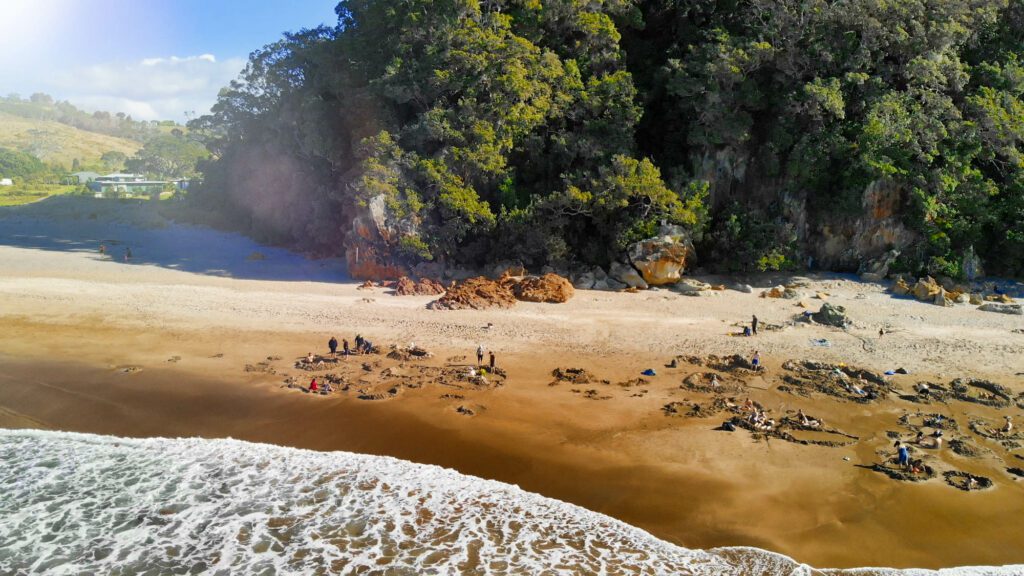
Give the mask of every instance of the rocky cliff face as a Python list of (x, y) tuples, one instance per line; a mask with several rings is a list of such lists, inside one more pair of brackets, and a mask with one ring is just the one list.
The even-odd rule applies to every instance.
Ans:
[(900, 215), (906, 204), (905, 191), (890, 180), (876, 180), (863, 191), (861, 213), (857, 218), (837, 216), (824, 218), (808, 233), (808, 254), (813, 257), (817, 267), (829, 269), (856, 269), (863, 263), (880, 257), (890, 250), (903, 251), (918, 239), (918, 235), (903, 224)]
[(345, 238), (345, 256), (349, 274), (355, 280), (390, 280), (408, 276), (410, 272), (396, 257), (395, 248), (403, 235), (416, 233), (415, 224), (407, 219), (396, 219), (387, 206), (383, 195), (379, 195), (362, 205), (355, 207)]

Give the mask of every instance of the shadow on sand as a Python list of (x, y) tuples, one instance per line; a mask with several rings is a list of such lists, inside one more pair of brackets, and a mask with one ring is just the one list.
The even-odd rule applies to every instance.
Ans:
[[(128, 265), (148, 265), (206, 275), (244, 279), (288, 281), (339, 282), (348, 280), (343, 259), (312, 260), (283, 248), (262, 245), (242, 235), (173, 222), (162, 215), (156, 204), (142, 200), (115, 200), (74, 197), (52, 197), (31, 204), (0, 208), (0, 246), (63, 252), (80, 252)], [(107, 255), (100, 254), (100, 245), (106, 245)], [(125, 253), (130, 249), (132, 258), (125, 260)]]

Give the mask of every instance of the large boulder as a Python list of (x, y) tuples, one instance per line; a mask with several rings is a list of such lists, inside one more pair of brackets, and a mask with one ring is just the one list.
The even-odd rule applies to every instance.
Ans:
[(911, 292), (917, 300), (927, 302), (934, 302), (935, 298), (943, 288), (932, 277), (928, 276), (919, 280), (911, 289)]
[(896, 295), (901, 296), (905, 296), (911, 292), (911, 288), (903, 277), (899, 277), (891, 288), (891, 292)]
[(591, 271), (587, 271), (574, 275), (573, 286), (578, 289), (593, 289), (595, 284), (597, 281), (593, 272)]
[(952, 307), (955, 302), (955, 297), (959, 295), (948, 292), (944, 289), (940, 289), (932, 302), (936, 305), (946, 307)]
[(628, 260), (640, 273), (646, 284), (656, 286), (673, 284), (679, 281), (687, 266), (694, 261), (695, 252), (690, 237), (679, 227), (664, 227), (661, 235), (637, 242), (630, 246), (627, 252)]
[(846, 329), (853, 322), (848, 318), (844, 307), (825, 302), (817, 313), (812, 314), (812, 318), (817, 323)]
[(559, 303), (566, 302), (574, 296), (574, 288), (567, 278), (550, 273), (539, 277), (530, 275), (514, 285), (514, 294), (518, 300), (534, 302)]
[(468, 279), (453, 286), (440, 298), (427, 305), (429, 309), (441, 310), (484, 309), (492, 307), (507, 308), (515, 305), (516, 299), (512, 289), (509, 286), (482, 276)]
[(1020, 304), (1011, 304), (995, 302), (988, 302), (979, 306), (978, 310), (1015, 315), (1024, 315), (1024, 310)]
[(439, 282), (428, 278), (424, 278), (418, 281), (414, 281), (408, 277), (402, 276), (396, 283), (394, 289), (394, 294), (398, 296), (417, 295), (438, 295), (445, 293), (445, 287)]
[(648, 285), (647, 283), (637, 270), (630, 266), (616, 261), (611, 264), (608, 273), (609, 277), (620, 282), (630, 288), (647, 289)]

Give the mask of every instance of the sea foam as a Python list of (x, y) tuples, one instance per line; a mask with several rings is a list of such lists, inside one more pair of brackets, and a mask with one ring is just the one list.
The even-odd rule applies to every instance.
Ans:
[[(324, 453), (230, 440), (180, 439), (131, 439), (58, 432), (0, 430), (0, 574), (409, 574), (580, 574), (807, 575), (824, 573), (780, 555), (751, 548), (727, 548), (704, 551), (683, 549), (615, 519), (499, 482), (470, 477), (451, 470), (384, 457), (338, 452)], [(959, 568), (941, 573), (1007, 575), (1024, 573), (1024, 566), (995, 568)], [(935, 572), (864, 569), (849, 573), (917, 575)]]

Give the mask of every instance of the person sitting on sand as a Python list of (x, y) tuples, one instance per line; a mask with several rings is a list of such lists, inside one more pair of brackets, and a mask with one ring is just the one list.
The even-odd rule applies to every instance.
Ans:
[(329, 349), (332, 357), (336, 355), (338, 344), (336, 337), (332, 336), (328, 343)]
[(309, 352), (306, 357), (305, 361), (308, 365), (313, 363), (315, 358), (313, 352)]
[(813, 418), (808, 417), (805, 413), (803, 413), (802, 409), (798, 409), (798, 413), (797, 416), (802, 426), (815, 428), (820, 426), (820, 422)]
[(720, 385), (718, 379), (717, 374), (712, 374), (711, 382), (710, 384), (713, 389), (717, 389)]
[(311, 381), (310, 385), (309, 386), (309, 391), (312, 392), (316, 392), (320, 389), (316, 381), (315, 376)]
[(919, 430), (915, 438), (914, 443), (919, 444), (919, 446), (922, 442), (924, 438), (924, 432)]
[(1008, 435), (1013, 431), (1013, 426), (1011, 418), (1008, 414), (1004, 416), (1005, 421), (1004, 425), (1000, 430), (1004, 435)]
[(915, 385), (915, 391), (920, 395), (927, 396), (930, 391), (930, 389), (927, 383), (922, 382)]

